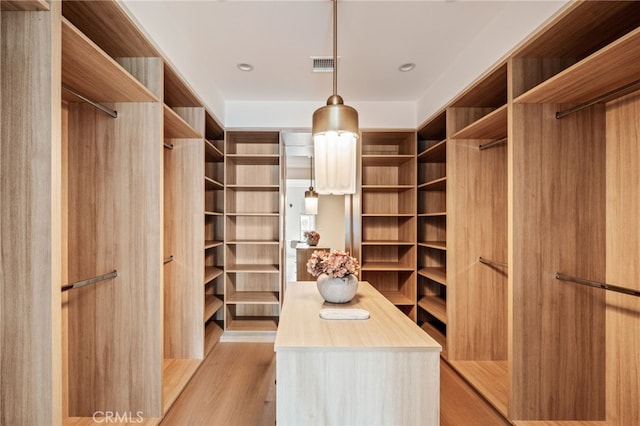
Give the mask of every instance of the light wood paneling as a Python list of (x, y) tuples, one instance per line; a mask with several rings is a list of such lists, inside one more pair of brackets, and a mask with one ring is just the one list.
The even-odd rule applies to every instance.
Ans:
[(114, 269), (118, 269), (118, 278), (71, 292), (69, 299), (69, 412), (71, 416), (91, 416), (95, 410), (142, 411), (146, 417), (159, 417), (162, 413), (162, 302), (162, 151), (160, 147), (162, 123), (162, 111), (159, 103), (118, 103), (119, 117), (115, 120), (86, 104), (69, 104), (69, 277), (72, 281), (88, 278)]
[[(175, 146), (172, 150), (164, 149), (164, 257), (174, 255), (174, 260), (164, 266), (164, 358), (203, 358), (204, 332), (204, 292), (203, 283), (204, 259), (203, 251), (204, 243), (204, 199), (203, 194), (204, 160), (203, 139), (174, 139), (168, 141)], [(200, 109), (201, 128), (204, 129), (204, 111)]]
[(55, 3), (49, 12), (0, 12), (0, 131), (0, 269), (2, 277), (0, 284), (0, 391), (0, 424), (59, 424), (61, 420), (61, 335), (61, 201), (61, 133), (60, 54), (60, 30), (59, 3)]
[[(484, 141), (469, 139), (448, 140), (447, 149), (447, 252), (448, 348), (450, 360), (507, 360), (507, 281), (505, 272), (482, 264), (478, 261), (479, 257), (501, 261), (505, 261), (507, 256), (507, 166), (506, 145), (497, 145), (482, 151), (477, 147)], [(447, 111), (449, 131), (461, 127), (458, 123), (468, 121), (469, 117), (481, 115), (483, 110), (477, 108), (471, 109), (452, 108)]]
[(505, 361), (449, 361), (450, 365), (456, 370), (500, 413), (507, 418), (509, 392), (508, 391), (508, 363)]
[[(617, 285), (640, 290), (640, 168), (640, 91), (608, 104), (606, 110), (607, 142), (606, 165), (607, 171), (606, 186), (607, 190), (606, 253), (607, 262), (606, 282)], [(607, 349), (606, 376), (606, 420), (614, 425), (640, 424), (640, 407), (637, 402), (640, 397), (640, 382), (638, 374), (640, 363), (640, 299), (607, 291), (606, 300), (607, 311), (606, 318), (607, 330), (606, 345)]]
[(514, 104), (512, 108), (509, 151), (513, 177), (509, 189), (513, 202), (509, 205), (511, 220), (509, 227), (509, 286), (513, 305), (509, 312), (512, 340), (510, 351), (511, 366), (510, 415), (511, 419), (604, 419), (605, 320), (604, 315), (604, 296), (601, 291), (554, 279), (556, 272), (602, 281), (605, 277), (605, 173), (604, 113), (599, 105), (556, 121), (555, 113), (561, 105), (530, 105)]
[(200, 365), (201, 361), (196, 359), (163, 359), (163, 408), (165, 415), (176, 400), (191, 378)]
[(5, 11), (49, 11), (49, 3), (45, 0), (2, 0), (0, 3), (0, 10)]

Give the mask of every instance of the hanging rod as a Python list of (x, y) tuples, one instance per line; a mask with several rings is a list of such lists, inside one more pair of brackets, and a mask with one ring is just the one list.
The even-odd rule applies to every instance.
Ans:
[(164, 148), (168, 149), (173, 150), (174, 146), (175, 145), (165, 142), (164, 143)]
[(614, 99), (630, 92), (640, 87), (640, 80), (639, 80), (608, 93), (602, 96), (592, 100), (576, 106), (570, 109), (563, 111), (556, 112), (556, 119), (560, 119), (566, 116), (584, 109), (601, 102), (605, 102)]
[(107, 114), (113, 118), (117, 118), (117, 111), (108, 108), (103, 105), (93, 101), (89, 99), (72, 89), (65, 85), (62, 85), (62, 89), (63, 89), (77, 97), (83, 101), (91, 105), (97, 109)]
[(172, 255), (170, 255), (170, 256), (164, 259), (163, 264), (166, 264), (172, 262), (174, 260), (174, 256)]
[(584, 279), (565, 275), (557, 272), (555, 278), (559, 280), (572, 282), (584, 285), (603, 289), (635, 296), (637, 297), (640, 296), (640, 291), (624, 287), (617, 286), (601, 282)]
[(506, 137), (501, 139), (495, 140), (486, 144), (482, 144), (478, 146), (479, 150), (483, 150), (491, 147), (508, 141), (508, 138)]
[(63, 292), (81, 287), (92, 284), (112, 278), (114, 278), (118, 276), (117, 270), (112, 271), (112, 272), (91, 278), (75, 282), (75, 283), (68, 284), (62, 287), (61, 290)]
[(484, 257), (479, 257), (479, 262), (492, 266), (507, 267), (508, 267), (508, 264), (505, 262), (498, 261), (482, 258)]

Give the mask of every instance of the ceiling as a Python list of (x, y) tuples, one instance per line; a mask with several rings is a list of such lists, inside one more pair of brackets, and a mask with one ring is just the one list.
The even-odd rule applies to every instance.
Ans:
[[(352, 102), (425, 102), (434, 91), (450, 96), (458, 92), (503, 56), (562, 6), (566, 0), (460, 1), (415, 0), (411, 1), (373, 1), (341, 0), (338, 5), (338, 91), (348, 105)], [(123, 0), (133, 17), (207, 104), (247, 101), (274, 102), (307, 101), (325, 102), (332, 90), (332, 73), (312, 73), (311, 56), (332, 56), (332, 4), (330, 0), (256, 1), (233, 0), (213, 1)], [(411, 72), (400, 72), (397, 67), (408, 62), (416, 63)], [(253, 72), (243, 72), (237, 68), (238, 63), (252, 64)]]

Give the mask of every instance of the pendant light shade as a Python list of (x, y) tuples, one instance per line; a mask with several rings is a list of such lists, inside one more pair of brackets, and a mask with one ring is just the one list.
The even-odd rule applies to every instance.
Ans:
[(356, 174), (356, 144), (358, 137), (358, 114), (355, 109), (344, 104), (342, 97), (337, 94), (337, 0), (333, 0), (333, 93), (327, 101), (327, 105), (316, 110), (313, 115), (312, 134), (313, 134), (316, 169), (316, 188), (319, 194), (355, 194)]
[(313, 185), (313, 158), (311, 158), (310, 183), (309, 190), (305, 191), (304, 198), (305, 214), (317, 215), (318, 211), (318, 193), (314, 190)]

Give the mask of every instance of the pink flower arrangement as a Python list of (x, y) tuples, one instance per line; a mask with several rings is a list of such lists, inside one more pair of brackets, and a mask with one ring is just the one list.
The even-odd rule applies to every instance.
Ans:
[(313, 240), (318, 240), (320, 239), (320, 235), (317, 231), (313, 230), (309, 231), (305, 231), (303, 235), (304, 235), (305, 238)]
[(318, 250), (313, 252), (307, 263), (307, 270), (312, 276), (316, 277), (324, 273), (332, 278), (341, 278), (350, 274), (357, 276), (359, 272), (360, 268), (358, 261), (346, 252), (336, 250), (332, 252)]

